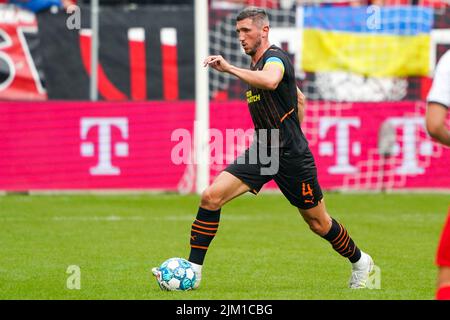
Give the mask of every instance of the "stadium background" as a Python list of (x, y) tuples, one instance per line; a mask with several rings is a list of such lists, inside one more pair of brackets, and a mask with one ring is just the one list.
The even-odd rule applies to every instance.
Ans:
[[(68, 28), (71, 15), (56, 9), (5, 4), (0, 7), (0, 190), (8, 196), (0, 197), (0, 221), (3, 227), (0, 254), (0, 298), (134, 298), (179, 299), (159, 292), (157, 286), (149, 286), (149, 268), (171, 256), (187, 254), (189, 229), (199, 196), (183, 194), (195, 193), (196, 170), (192, 146), (180, 138), (194, 136), (195, 94), (194, 14), (193, 1), (101, 1), (98, 101), (90, 101), (89, 91), (91, 34), (89, 1), (78, 1), (81, 28)], [(431, 84), (434, 66), (450, 45), (450, 10), (448, 1), (428, 1), (386, 0), (382, 6), (368, 8), (364, 1), (248, 1), (244, 4), (266, 5), (270, 16), (272, 41), (289, 51), (296, 68), (298, 84), (308, 98), (303, 128), (317, 162), (320, 182), (326, 193), (328, 210), (344, 224), (381, 267), (383, 274), (382, 290), (353, 293), (341, 291), (348, 276), (347, 265), (292, 215), (293, 209), (279, 194), (261, 194), (257, 200), (245, 196), (230, 204), (222, 218), (221, 232), (208, 256), (204, 288), (188, 297), (203, 299), (432, 299), (435, 287), (434, 251), (448, 205), (450, 151), (431, 140), (424, 128), (425, 99)], [(210, 180), (250, 142), (252, 126), (245, 102), (243, 83), (225, 75), (210, 71), (210, 127), (215, 139), (211, 141)], [(250, 60), (241, 52), (234, 31), (233, 18), (243, 4), (211, 0), (209, 11), (210, 53), (219, 53), (238, 66), (248, 66)], [(80, 265), (83, 275), (80, 293), (66, 289), (66, 267), (72, 264)], [(241, 273), (251, 286), (243, 288), (237, 277), (222, 281), (230, 272), (227, 266), (234, 263), (242, 266)], [(83, 195), (99, 191), (113, 192), (113, 196)], [(311, 270), (326, 270), (319, 278), (311, 277)], [(269, 229), (280, 236), (275, 244), (268, 235)], [(366, 194), (337, 193), (333, 191), (370, 191)], [(51, 193), (47, 196), (19, 196), (24, 193)], [(282, 274), (274, 273), (281, 263), (284, 267)], [(403, 194), (386, 194), (382, 191), (398, 191)], [(270, 183), (263, 190), (277, 190)], [(255, 263), (264, 263), (265, 268), (255, 268)], [(296, 282), (289, 275), (299, 273)]]
[[(2, 154), (0, 162), (0, 190), (138, 189), (189, 192), (195, 190), (195, 167), (192, 153), (183, 149), (182, 163), (174, 163), (172, 153), (183, 140), (173, 134), (176, 129), (185, 129), (192, 135), (195, 108), (194, 11), (189, 1), (185, 4), (171, 5), (117, 3), (113, 5), (107, 2), (102, 5), (100, 18), (99, 83), (100, 102), (89, 102), (90, 48), (90, 4), (80, 3), (80, 27), (71, 30), (66, 26), (70, 15), (62, 11), (43, 10), (34, 13), (6, 5), (1, 7), (0, 24), (2, 36), (0, 114)], [(267, 5), (272, 23), (271, 40), (289, 51), (297, 70), (298, 84), (309, 100), (303, 127), (317, 160), (323, 189), (368, 190), (397, 189), (449, 189), (450, 183), (447, 166), (449, 151), (430, 140), (424, 129), (425, 98), (430, 87), (434, 65), (449, 46), (450, 10), (444, 1), (427, 1), (406, 7), (407, 1), (391, 1), (373, 11), (372, 7), (309, 1), (268, 1)], [(227, 129), (244, 130), (250, 139), (252, 125), (243, 99), (244, 85), (228, 75), (210, 71), (210, 129), (217, 129), (226, 139)], [(213, 1), (210, 5), (210, 52), (222, 55), (238, 66), (247, 66), (250, 60), (242, 53), (235, 37), (233, 20), (239, 5), (231, 5), (225, 1)], [(220, 146), (212, 146), (211, 180), (249, 143), (236, 135)], [(102, 133), (108, 135), (102, 148), (95, 118), (110, 118), (112, 122), (103, 126)], [(381, 128), (395, 140), (383, 150), (379, 149)]]

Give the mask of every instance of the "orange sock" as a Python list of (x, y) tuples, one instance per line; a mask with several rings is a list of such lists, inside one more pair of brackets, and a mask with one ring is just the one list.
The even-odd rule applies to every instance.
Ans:
[(349, 235), (346, 229), (339, 223), (334, 219), (332, 219), (332, 223), (330, 231), (325, 235), (324, 234), (323, 238), (330, 242), (334, 250), (338, 252), (340, 255), (345, 257), (349, 259), (351, 263), (355, 263), (359, 260), (361, 256), (361, 252)]
[(220, 215), (221, 209), (214, 211), (209, 210), (199, 207), (199, 209), (195, 220), (192, 225), (190, 241), (191, 249), (189, 257), (189, 261), (199, 265), (203, 264), (206, 253), (211, 242), (215, 236), (219, 226)]

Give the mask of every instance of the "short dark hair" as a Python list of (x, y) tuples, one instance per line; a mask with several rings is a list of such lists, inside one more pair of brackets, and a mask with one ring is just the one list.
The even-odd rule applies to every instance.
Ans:
[(252, 19), (252, 21), (258, 20), (261, 22), (269, 22), (268, 15), (266, 11), (264, 9), (256, 7), (248, 7), (244, 9), (236, 16), (236, 21), (240, 21), (245, 19), (248, 18)]

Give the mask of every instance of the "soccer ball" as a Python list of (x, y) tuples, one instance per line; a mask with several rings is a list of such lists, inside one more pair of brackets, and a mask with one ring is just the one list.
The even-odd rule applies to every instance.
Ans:
[(175, 258), (171, 258), (162, 263), (158, 270), (162, 273), (160, 279), (157, 279), (159, 285), (162, 290), (177, 291), (183, 291), (193, 289), (196, 279), (195, 273), (190, 262), (185, 259), (176, 257)]

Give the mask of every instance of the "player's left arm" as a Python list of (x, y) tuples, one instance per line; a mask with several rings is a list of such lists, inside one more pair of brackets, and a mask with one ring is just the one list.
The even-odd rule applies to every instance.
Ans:
[(446, 127), (446, 120), (448, 109), (444, 106), (438, 103), (429, 102), (427, 106), (426, 117), (426, 128), (431, 137), (432, 137), (441, 143), (447, 146), (450, 146), (450, 131)]
[(219, 56), (210, 56), (205, 59), (204, 64), (206, 66), (211, 66), (212, 68), (221, 72), (227, 72), (237, 77), (252, 86), (260, 89), (269, 90), (275, 90), (283, 78), (284, 72), (284, 65), (279, 63), (280, 59), (277, 58), (270, 62), (270, 57), (262, 70), (250, 70), (236, 67), (227, 62), (222, 56), (218, 55)]
[(297, 97), (298, 113), (298, 117), (300, 124), (303, 122), (304, 117), (304, 113), (306, 102), (306, 98), (305, 96), (297, 86)]

